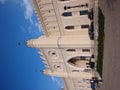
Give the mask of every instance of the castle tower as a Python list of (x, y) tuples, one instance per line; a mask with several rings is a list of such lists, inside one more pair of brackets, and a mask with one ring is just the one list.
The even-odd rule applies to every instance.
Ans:
[(46, 68), (47, 69), (43, 70), (44, 74), (54, 76), (62, 77), (64, 84), (64, 90), (91, 90), (90, 83), (89, 81), (93, 76), (92, 70), (89, 65), (90, 60), (94, 60), (94, 40), (93, 13), (93, 6), (92, 8), (93, 1), (91, 0), (32, 0), (32, 2), (36, 11), (35, 10), (36, 14), (37, 15), (43, 29), (44, 35), (43, 35), (36, 39), (32, 39), (27, 41), (27, 45), (30, 47), (37, 48), (39, 49), (39, 54), (40, 54), (44, 64), (45, 64)]

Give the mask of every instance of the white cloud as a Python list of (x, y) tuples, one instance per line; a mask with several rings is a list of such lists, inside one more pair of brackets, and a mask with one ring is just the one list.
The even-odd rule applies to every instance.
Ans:
[(32, 17), (33, 15), (33, 8), (30, 2), (30, 0), (23, 0), (22, 4), (25, 8), (24, 16), (26, 20), (29, 20), (32, 25), (33, 23)]
[(41, 31), (42, 33), (40, 25), (37, 21), (35, 24), (35, 28), (36, 26), (41, 34)]
[(20, 28), (24, 33), (26, 31), (24, 27), (22, 26), (20, 26)]
[(0, 4), (5, 4), (6, 2), (10, 2), (14, 4), (20, 4), (20, 0), (0, 0)]
[(55, 81), (55, 77), (53, 76), (51, 76), (51, 78), (54, 82)]
[(62, 87), (61, 82), (57, 77), (51, 76), (52, 82), (53, 80), (56, 84), (57, 83), (58, 86), (61, 87)]
[(5, 0), (0, 0), (0, 3), (3, 4), (7, 1)]
[(30, 27), (29, 25), (26, 29), (24, 26), (20, 26), (20, 28), (22, 31), (22, 32), (26, 33), (26, 32), (30, 34), (35, 33), (32, 29), (31, 25)]
[[(29, 21), (32, 25), (28, 26), (26, 30), (29, 32), (27, 33), (34, 34), (38, 35), (39, 33), (43, 33), (42, 32), (40, 25), (38, 21), (36, 21), (34, 17), (35, 17), (34, 14), (34, 10), (31, 4), (30, 0), (22, 0), (21, 7), (24, 8), (24, 18)], [(23, 27), (22, 29), (21, 27), (22, 31), (24, 31)], [(34, 30), (33, 28), (34, 26)]]

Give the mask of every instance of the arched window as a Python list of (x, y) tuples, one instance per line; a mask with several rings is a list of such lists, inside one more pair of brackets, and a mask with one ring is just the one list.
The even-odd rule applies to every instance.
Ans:
[(66, 26), (65, 29), (74, 29), (74, 26)]
[(65, 12), (61, 15), (67, 17), (69, 16), (72, 16), (72, 12)]

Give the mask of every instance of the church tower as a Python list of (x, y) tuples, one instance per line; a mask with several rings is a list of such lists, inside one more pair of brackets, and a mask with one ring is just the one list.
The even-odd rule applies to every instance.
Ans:
[(91, 67), (90, 64), (91, 60), (94, 64), (94, 17), (93, 12), (94, 1), (92, 0), (32, 0), (33, 5), (35, 9), (36, 14), (38, 17), (39, 22), (40, 20), (41, 27), (44, 33), (43, 35), (36, 39), (32, 39), (27, 41), (27, 45), (30, 47), (39, 49), (39, 53), (41, 57), (44, 64), (45, 64), (46, 68), (47, 69), (43, 70), (44, 74), (54, 76), (62, 77), (64, 84), (64, 90), (92, 90), (90, 86), (90, 82), (89, 82), (92, 77), (94, 77), (93, 71), (94, 67)]

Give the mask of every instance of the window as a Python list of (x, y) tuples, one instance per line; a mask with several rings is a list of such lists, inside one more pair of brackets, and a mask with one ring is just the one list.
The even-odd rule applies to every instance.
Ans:
[(91, 21), (92, 20), (94, 19), (93, 8), (89, 11), (88, 16), (88, 17)]
[(84, 69), (84, 72), (86, 72), (90, 73), (91, 71), (91, 69)]
[(80, 15), (88, 15), (88, 10), (82, 10), (84, 11), (80, 11)]
[(65, 12), (61, 15), (67, 17), (69, 16), (72, 16), (72, 12)]
[(74, 29), (74, 26), (66, 26), (65, 29)]
[(72, 72), (79, 72), (79, 70), (72, 70)]
[(50, 51), (48, 51), (48, 55), (51, 56), (56, 57), (57, 55), (56, 51), (52, 50)]
[(54, 68), (57, 69), (62, 67), (60, 65), (56, 65), (55, 63)]
[(63, 71), (63, 69), (62, 64), (58, 63), (54, 63), (53, 68), (58, 71)]
[(61, 1), (70, 1), (68, 0), (58, 0)]
[(90, 52), (90, 49), (82, 49), (83, 52)]
[(86, 60), (86, 57), (84, 56), (80, 56), (80, 60)]
[(89, 25), (81, 25), (81, 27), (82, 29), (89, 28)]
[(73, 49), (68, 49), (65, 51), (71, 52), (75, 52), (77, 50)]

